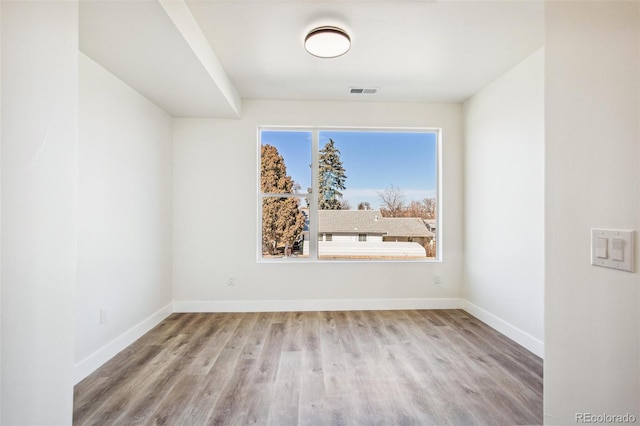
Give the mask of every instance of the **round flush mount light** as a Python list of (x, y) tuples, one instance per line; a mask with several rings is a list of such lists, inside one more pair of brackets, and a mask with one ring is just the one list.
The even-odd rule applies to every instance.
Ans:
[(328, 26), (324, 26), (313, 29), (309, 32), (305, 38), (305, 48), (311, 55), (322, 58), (334, 58), (345, 54), (350, 48), (351, 44), (351, 40), (348, 34), (343, 30), (337, 27)]

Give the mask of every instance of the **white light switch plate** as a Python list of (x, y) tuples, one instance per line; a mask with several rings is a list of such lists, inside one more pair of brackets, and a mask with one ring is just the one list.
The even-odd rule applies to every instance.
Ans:
[[(635, 241), (634, 231), (630, 230), (621, 230), (591, 229), (591, 265), (621, 270), (630, 272), (634, 272), (634, 239)], [(607, 243), (607, 247), (604, 251), (602, 245), (604, 239)], [(605, 258), (601, 257), (605, 252)]]

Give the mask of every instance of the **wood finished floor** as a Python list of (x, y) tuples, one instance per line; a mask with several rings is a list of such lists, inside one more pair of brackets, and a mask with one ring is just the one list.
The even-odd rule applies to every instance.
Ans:
[(192, 313), (172, 315), (75, 387), (74, 404), (74, 425), (231, 425), (264, 424), (278, 426), (293, 425), (491, 425), (542, 424), (542, 360), (461, 310), (409, 310), (403, 311), (305, 312), (273, 313)]

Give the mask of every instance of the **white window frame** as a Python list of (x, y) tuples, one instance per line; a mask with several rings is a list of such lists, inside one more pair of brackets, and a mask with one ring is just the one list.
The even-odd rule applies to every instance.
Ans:
[[(311, 126), (267, 125), (258, 125), (257, 130), (257, 178), (256, 182), (257, 194), (257, 213), (256, 254), (258, 263), (372, 263), (442, 263), (443, 244), (442, 218), (442, 129), (431, 127), (365, 127)], [(325, 238), (324, 234), (318, 234), (318, 197), (312, 195), (318, 191), (319, 147), (319, 134), (324, 131), (360, 132), (427, 133), (434, 133), (436, 137), (436, 195), (436, 230), (435, 234), (436, 248), (436, 258), (416, 259), (319, 259), (318, 254), (318, 241)], [(285, 194), (268, 194), (260, 192), (261, 154), (261, 137), (262, 131), (311, 132), (311, 181), (312, 189), (311, 193)], [(282, 198), (302, 198), (309, 197), (309, 229), (309, 257), (305, 258), (264, 258), (262, 252), (262, 198), (275, 196)]]

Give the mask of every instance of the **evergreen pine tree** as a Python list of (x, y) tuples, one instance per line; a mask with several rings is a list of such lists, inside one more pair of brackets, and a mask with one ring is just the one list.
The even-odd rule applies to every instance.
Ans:
[(340, 156), (340, 151), (336, 148), (333, 140), (329, 138), (329, 142), (319, 151), (319, 210), (339, 210), (345, 207), (342, 198), (342, 190), (346, 189), (345, 182), (347, 178)]

